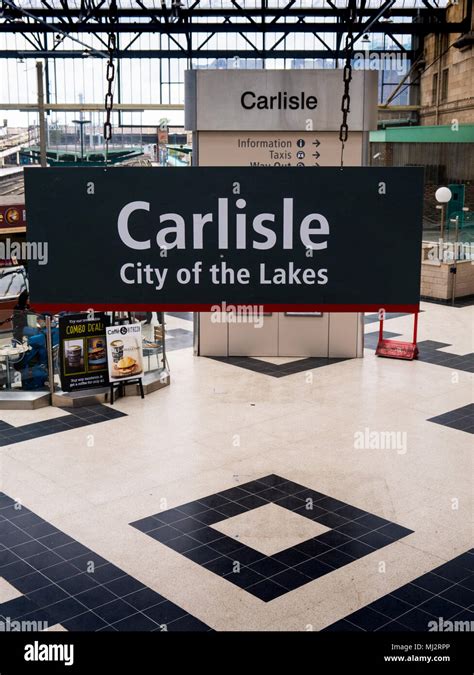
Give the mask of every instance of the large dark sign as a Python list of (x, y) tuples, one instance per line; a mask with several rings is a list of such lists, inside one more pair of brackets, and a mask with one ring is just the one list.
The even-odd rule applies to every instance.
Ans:
[(275, 310), (324, 309), (338, 310), (415, 309), (419, 303), (423, 172), (417, 168), (304, 168), (197, 167), (179, 171), (167, 168), (61, 169), (25, 169), (29, 240), (48, 242), (48, 265), (30, 265), (30, 289), (35, 308), (157, 308), (207, 309), (219, 303), (262, 304)]
[(108, 375), (106, 336), (106, 328), (109, 324), (109, 318), (102, 314), (96, 314), (92, 319), (83, 314), (59, 317), (59, 329), (60, 343), (59, 358), (61, 386), (64, 391), (74, 391), (107, 386), (109, 382)]

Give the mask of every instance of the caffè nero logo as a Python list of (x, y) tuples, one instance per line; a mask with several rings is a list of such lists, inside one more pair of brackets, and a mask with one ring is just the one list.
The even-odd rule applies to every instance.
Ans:
[(313, 95), (307, 95), (304, 91), (291, 95), (286, 91), (279, 91), (274, 94), (268, 95), (259, 94), (252, 91), (244, 91), (241, 96), (241, 106), (246, 110), (316, 110), (318, 103), (317, 97)]

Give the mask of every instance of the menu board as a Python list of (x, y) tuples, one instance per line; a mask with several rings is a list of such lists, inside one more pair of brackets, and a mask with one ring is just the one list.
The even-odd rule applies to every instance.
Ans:
[(142, 328), (140, 323), (133, 323), (124, 325), (107, 327), (106, 332), (108, 371), (110, 382), (117, 382), (129, 379), (137, 379), (143, 377), (143, 358), (142, 335)]
[(60, 349), (59, 358), (59, 366), (62, 390), (68, 392), (105, 386), (109, 384), (107, 367), (106, 328), (109, 323), (109, 318), (104, 314), (100, 313), (91, 318), (84, 314), (76, 314), (60, 317), (59, 322)]

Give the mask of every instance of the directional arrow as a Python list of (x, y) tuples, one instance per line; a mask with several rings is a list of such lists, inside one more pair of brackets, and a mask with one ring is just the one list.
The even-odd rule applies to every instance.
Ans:
[(314, 151), (316, 152), (312, 153), (312, 157), (313, 155), (317, 160), (320, 156), (320, 153), (318, 151)]
[(320, 144), (320, 141), (317, 139), (311, 144), (314, 144), (317, 148)]

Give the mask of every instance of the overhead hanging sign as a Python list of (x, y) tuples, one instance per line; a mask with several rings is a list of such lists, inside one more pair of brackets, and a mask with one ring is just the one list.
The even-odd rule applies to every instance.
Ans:
[(327, 309), (333, 311), (360, 311), (380, 308), (414, 310), (419, 302), (423, 175), (422, 168), (341, 168), (227, 167), (194, 167), (181, 172), (158, 168), (71, 168), (25, 169), (29, 240), (48, 243), (48, 265), (31, 264), (29, 268), (32, 303), (43, 310), (78, 308), (138, 309), (153, 308), (209, 309), (218, 303), (261, 304), (279, 310)]
[[(297, 131), (338, 131), (341, 121), (340, 116), (341, 100), (344, 89), (342, 69), (301, 69), (297, 70), (237, 69), (196, 69), (185, 71), (185, 128), (194, 131)], [(377, 90), (378, 72), (353, 68), (351, 84), (351, 103), (348, 123), (351, 131), (361, 131), (377, 128)]]

